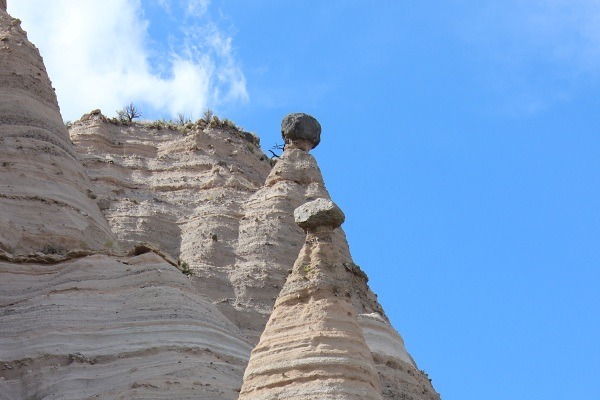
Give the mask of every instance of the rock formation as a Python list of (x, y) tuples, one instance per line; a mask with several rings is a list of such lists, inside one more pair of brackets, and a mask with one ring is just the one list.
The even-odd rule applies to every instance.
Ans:
[(11, 400), (57, 398), (77, 400), (85, 398), (119, 399), (124, 398), (233, 399), (237, 397), (251, 344), (241, 336), (240, 332), (194, 289), (187, 278), (153, 251), (136, 256), (78, 255), (58, 257), (50, 265), (47, 260), (30, 259), (25, 262), (0, 262), (0, 400)]
[(118, 243), (94, 199), (98, 200), (90, 180), (78, 161), (59, 113), (54, 93), (37, 50), (27, 39), (17, 20), (0, 10), (0, 313), (0, 399), (164, 398), (197, 399), (236, 399), (241, 385), (241, 377), (252, 346), (238, 329), (198, 293), (191, 283), (168, 259), (140, 245), (130, 256), (116, 255)]
[[(157, 129), (147, 125), (119, 126), (109, 122), (98, 110), (73, 123), (70, 133), (79, 157), (94, 185), (94, 196), (106, 203), (103, 212), (119, 239), (119, 245), (126, 248), (140, 242), (150, 243), (171, 256), (188, 262), (194, 274), (191, 283), (243, 332), (244, 336), (256, 343), (268, 319), (276, 299), (304, 241), (304, 233), (293, 221), (293, 210), (307, 201), (329, 197), (316, 161), (308, 152), (315, 142), (291, 139), (282, 135), (287, 144), (284, 152), (272, 168), (252, 137), (237, 130), (199, 122), (183, 129)], [(391, 398), (398, 393), (412, 393), (423, 398), (435, 399), (435, 393), (426, 377), (418, 370), (405, 349), (402, 339), (389, 323), (375, 296), (368, 287), (366, 275), (352, 261), (343, 229), (335, 229), (333, 239), (337, 253), (353, 272), (354, 288), (352, 301), (381, 379), (383, 392)]]
[(87, 191), (91, 189), (91, 183), (77, 159), (66, 128), (60, 115), (56, 97), (38, 51), (28, 40), (17, 19), (13, 19), (5, 11), (6, 5), (5, 1), (0, 11), (0, 118), (2, 133), (0, 140), (2, 151), (0, 166), (0, 250), (12, 253), (25, 253), (41, 251), (59, 253), (73, 248), (90, 249), (102, 249), (106, 242), (115, 239), (94, 201), (87, 196)]
[(381, 399), (379, 381), (370, 352), (365, 342), (351, 298), (353, 278), (352, 273), (333, 245), (333, 230), (341, 225), (345, 217), (340, 209), (329, 200), (317, 199), (298, 208), (294, 214), (296, 222), (307, 232), (306, 241), (280, 294), (259, 343), (253, 350), (244, 377), (240, 400), (249, 399), (353, 399), (358, 400)]
[[(57, 100), (37, 49), (27, 39), (17, 20), (5, 13), (6, 3), (0, 2), (0, 399), (65, 398), (177, 398), (236, 399), (252, 345), (256, 344), (307, 236), (294, 221), (293, 210), (310, 200), (330, 199), (316, 161), (309, 152), (321, 140), (320, 124), (307, 114), (291, 114), (281, 124), (286, 149), (278, 160), (271, 160), (260, 150), (258, 138), (226, 122), (200, 121), (179, 126), (151, 122), (122, 125), (95, 110), (75, 122), (67, 133), (59, 112)], [(439, 398), (422, 372), (416, 366), (367, 284), (367, 276), (353, 262), (342, 228), (333, 230), (330, 243), (317, 246), (343, 267), (344, 281), (350, 297), (343, 297), (347, 317), (322, 311), (323, 324), (339, 325), (342, 317), (354, 324), (348, 351), (369, 365), (367, 375), (354, 375), (376, 387), (376, 370), (384, 397), (422, 400)], [(189, 267), (189, 278), (177, 270)]]

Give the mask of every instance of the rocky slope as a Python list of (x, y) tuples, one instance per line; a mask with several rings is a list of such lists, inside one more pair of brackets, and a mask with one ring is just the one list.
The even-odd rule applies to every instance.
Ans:
[[(256, 344), (307, 236), (294, 222), (293, 210), (311, 199), (330, 199), (315, 159), (308, 152), (320, 142), (320, 128), (317, 121), (305, 115), (292, 115), (284, 120), (285, 153), (274, 165), (261, 151), (256, 137), (217, 119), (177, 126), (154, 123), (121, 124), (107, 118), (98, 110), (85, 115), (67, 131), (63, 126), (53, 90), (38, 52), (0, 2), (0, 223), (0, 399), (41, 398), (185, 398), (236, 399), (251, 347)], [(419, 371), (368, 286), (366, 275), (353, 263), (343, 231), (336, 228), (328, 248), (337, 264), (344, 265), (344, 281), (350, 289), (345, 305), (366, 346), (358, 353), (377, 373), (368, 379), (386, 398), (439, 399), (423, 372)], [(193, 276), (184, 276), (179, 270), (189, 266)], [(323, 313), (324, 320), (337, 317)]]

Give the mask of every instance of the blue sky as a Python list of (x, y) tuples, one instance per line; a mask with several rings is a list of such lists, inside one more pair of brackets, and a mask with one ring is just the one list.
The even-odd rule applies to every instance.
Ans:
[(372, 287), (421, 368), (427, 371), (444, 399), (556, 399), (597, 397), (600, 372), (600, 118), (600, 2), (583, 0), (423, 1), (305, 1), (111, 0), (101, 9), (91, 1), (58, 0), (50, 11), (41, 0), (9, 1), (9, 12), (20, 18), (44, 56), (57, 91), (64, 118), (71, 120), (98, 106), (109, 115), (131, 100), (141, 105), (147, 118), (169, 117), (180, 111), (197, 118), (206, 106), (260, 136), (265, 150), (279, 141), (280, 119), (289, 112), (308, 112), (323, 124), (322, 142), (315, 152), (331, 195), (347, 214), (346, 229), (355, 261), (368, 273)]

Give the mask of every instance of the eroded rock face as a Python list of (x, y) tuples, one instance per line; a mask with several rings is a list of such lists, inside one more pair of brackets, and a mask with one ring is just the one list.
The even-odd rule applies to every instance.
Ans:
[(41, 251), (58, 253), (77, 248), (99, 250), (115, 238), (94, 201), (87, 196), (86, 191), (91, 189), (91, 183), (77, 159), (59, 111), (55, 94), (38, 51), (28, 40), (17, 19), (13, 19), (5, 12), (6, 2), (0, 10), (0, 250), (12, 254), (28, 253)]
[(273, 312), (257, 346), (253, 350), (244, 378), (239, 400), (283, 398), (288, 399), (381, 399), (379, 380), (369, 349), (364, 339), (355, 308), (351, 300), (351, 293), (354, 289), (352, 276), (333, 245), (333, 230), (343, 222), (341, 210), (330, 201), (316, 200), (301, 207), (294, 215), (302, 215), (300, 220), (307, 232), (306, 240), (291, 273), (276, 302)]
[[(233, 316), (245, 334), (256, 343), (269, 317), (274, 303), (303, 244), (305, 235), (302, 229), (294, 222), (293, 210), (306, 202), (319, 198), (329, 198), (321, 172), (314, 157), (308, 152), (310, 146), (298, 146), (296, 141), (292, 141), (286, 147), (282, 155), (277, 161), (264, 181), (264, 185), (242, 205), (243, 216), (240, 223), (238, 243), (236, 247), (236, 264), (232, 271), (230, 278), (235, 292)], [(336, 248), (342, 258), (350, 262), (351, 258), (344, 233), (341, 229), (334, 233)]]
[[(189, 264), (194, 274), (192, 284), (241, 330), (244, 336), (256, 344), (272, 311), (275, 301), (304, 242), (305, 233), (294, 221), (294, 209), (309, 201), (330, 198), (316, 160), (308, 151), (294, 145), (288, 146), (272, 168), (256, 145), (237, 132), (206, 126), (193, 127), (185, 132), (166, 129), (157, 130), (142, 126), (115, 126), (97, 110), (74, 123), (70, 133), (79, 157), (94, 184), (94, 196), (119, 239), (119, 245), (126, 248), (140, 242), (149, 242), (174, 258), (179, 257)], [(376, 298), (368, 286), (366, 274), (353, 263), (343, 229), (336, 229), (333, 234), (334, 249), (350, 273), (353, 287), (352, 301), (369, 348), (374, 349), (373, 357), (381, 377), (383, 391), (389, 398), (408, 393), (418, 394), (424, 391), (435, 393), (428, 381), (414, 364), (406, 363), (403, 355), (407, 353), (401, 338), (390, 324)], [(415, 375), (420, 379), (408, 385), (397, 385), (398, 379), (410, 379)], [(373, 323), (362, 315), (377, 315), (380, 323)], [(378, 355), (384, 341), (388, 344), (383, 358)]]
[[(83, 398), (183, 398), (236, 399), (251, 343), (257, 343), (290, 270), (304, 243), (301, 258), (324, 274), (342, 281), (335, 291), (346, 294), (343, 300), (329, 297), (332, 281), (307, 279), (309, 283), (330, 288), (327, 297), (310, 303), (321, 327), (352, 326), (342, 337), (349, 355), (334, 352), (330, 355), (369, 371), (331, 370), (323, 379), (336, 385), (349, 377), (348, 396), (363, 393), (365, 382), (374, 389), (373, 362), (379, 375), (383, 395), (388, 398), (436, 399), (437, 394), (413, 362), (368, 286), (366, 275), (353, 263), (343, 231), (336, 228), (330, 239), (305, 243), (306, 233), (294, 223), (293, 210), (307, 201), (330, 198), (315, 159), (307, 152), (320, 142), (320, 126), (314, 118), (298, 114), (283, 121), (286, 150), (272, 168), (253, 135), (225, 126), (189, 124), (185, 129), (159, 129), (151, 124), (114, 125), (97, 109), (73, 124), (69, 138), (61, 119), (53, 89), (36, 48), (28, 42), (18, 23), (4, 12), (0, 3), (0, 322), (0, 398)], [(281, 300), (293, 318), (292, 293), (313, 293), (302, 276), (285, 287)], [(194, 275), (189, 280), (172, 266), (176, 257), (189, 266)], [(156, 253), (141, 251), (127, 257), (118, 251), (148, 242), (136, 249), (158, 248)], [(326, 385), (313, 385), (308, 389), (332, 396)], [(339, 343), (337, 338), (322, 336), (322, 344)], [(329, 271), (324, 260), (335, 260), (336, 269)], [(310, 343), (304, 327), (297, 331)], [(303, 263), (292, 275), (305, 272)], [(253, 388), (265, 385), (255, 380)]]
[(101, 254), (68, 259), (51, 264), (35, 262), (34, 257), (27, 263), (0, 262), (0, 398), (8, 400), (56, 398), (77, 400), (85, 398), (119, 399), (128, 398), (229, 399), (237, 398), (243, 372), (251, 347), (238, 330), (195, 290), (186, 277), (156, 254), (150, 252), (138, 256), (116, 257)]
[[(233, 129), (225, 129), (204, 124), (193, 126), (182, 133), (177, 129), (157, 129), (146, 126), (118, 126), (108, 122), (100, 112), (89, 115), (74, 123), (70, 132), (82, 162), (95, 185), (95, 196), (108, 201), (108, 207), (103, 212), (123, 247), (131, 246), (139, 242), (147, 242), (176, 258), (188, 263), (194, 274), (193, 284), (199, 292), (215, 303), (220, 310), (240, 327), (246, 328), (245, 322), (239, 319), (238, 302), (231, 279), (238, 257), (238, 239), (243, 218), (243, 205), (264, 183), (265, 178), (271, 169), (270, 161), (262, 152), (252, 137)], [(270, 303), (268, 313), (278, 291), (276, 290)]]

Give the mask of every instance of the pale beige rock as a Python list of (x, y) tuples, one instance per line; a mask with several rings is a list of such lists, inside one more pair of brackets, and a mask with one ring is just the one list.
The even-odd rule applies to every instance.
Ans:
[(376, 368), (379, 374), (383, 396), (387, 399), (406, 399), (435, 400), (441, 399), (439, 394), (434, 390), (428, 377), (424, 372), (419, 370), (414, 360), (406, 350), (403, 340), (394, 328), (377, 313), (359, 314), (358, 319), (368, 346), (371, 351)]
[[(200, 124), (186, 130), (184, 134), (176, 129), (152, 129), (142, 124), (131, 126), (119, 126), (112, 124), (99, 111), (87, 115), (74, 123), (70, 133), (78, 151), (80, 159), (95, 184), (97, 196), (110, 200), (110, 207), (103, 212), (123, 247), (130, 246), (140, 241), (150, 243), (174, 257), (189, 263), (194, 273), (193, 283), (201, 293), (215, 303), (224, 314), (239, 326), (244, 326), (237, 319), (236, 298), (230, 278), (236, 262), (236, 246), (238, 238), (242, 204), (262, 185), (271, 168), (269, 160), (256, 145), (256, 139), (250, 134), (227, 128), (222, 128)], [(271, 295), (268, 313), (274, 302), (276, 293)], [(264, 328), (265, 318), (259, 329)]]
[[(127, 247), (141, 241), (150, 243), (175, 258), (179, 257), (189, 263), (195, 275), (192, 280), (198, 291), (212, 301), (222, 313), (239, 327), (247, 338), (257, 344), (277, 297), (304, 241), (304, 232), (294, 223), (293, 210), (307, 201), (329, 197), (316, 161), (307, 151), (290, 144), (272, 169), (258, 148), (234, 132), (213, 128), (197, 127), (183, 135), (180, 131), (151, 129), (143, 126), (117, 126), (108, 122), (100, 112), (96, 111), (75, 122), (70, 132), (80, 159), (95, 184), (94, 196), (111, 201), (104, 213), (122, 246)], [(350, 295), (358, 314), (384, 313), (375, 296), (368, 288), (366, 275), (352, 261), (343, 230), (336, 229), (334, 235), (335, 249), (349, 271), (354, 289)], [(398, 335), (395, 345), (405, 349), (402, 340)], [(388, 370), (384, 363), (376, 365), (379, 371)], [(386, 318), (381, 317), (390, 331), (394, 331)]]
[(334, 225), (331, 221), (338, 221), (341, 211), (329, 202), (315, 201), (303, 206), (301, 211), (294, 214), (303, 216), (302, 221), (316, 221), (306, 226), (307, 232), (306, 241), (280, 294), (259, 343), (252, 352), (248, 366), (244, 374), (244, 381), (239, 399), (354, 399), (358, 400), (381, 399), (379, 380), (371, 355), (363, 336), (351, 298), (352, 286), (352, 273), (347, 269), (332, 240)]
[(4, 10), (0, 10), (0, 230), (0, 249), (13, 254), (38, 252), (63, 252), (69, 249), (102, 249), (106, 243), (114, 238), (98, 207), (86, 194), (86, 190), (91, 188), (91, 183), (77, 160), (65, 126), (61, 118), (55, 94), (38, 51), (28, 40), (17, 19), (11, 18)]
[(186, 277), (156, 254), (151, 252), (134, 257), (114, 257), (99, 255), (70, 259), (51, 265), (35, 263), (20, 264), (0, 262), (0, 398), (6, 400), (54, 398), (67, 399), (100, 398), (104, 399), (143, 398), (214, 399), (236, 399), (241, 383), (241, 377), (251, 346), (238, 330), (195, 290)]
[[(314, 138), (286, 138), (286, 150), (273, 167), (257, 145), (256, 137), (226, 125), (189, 124), (185, 130), (158, 129), (156, 124), (115, 125), (97, 109), (73, 124), (70, 132), (75, 152), (61, 119), (54, 93), (36, 48), (28, 42), (18, 23), (0, 9), (0, 261), (0, 384), (0, 398), (81, 398), (82, 385), (89, 385), (90, 393), (99, 398), (235, 398), (241, 382), (244, 358), (249, 356), (249, 341), (257, 342), (290, 269), (304, 242), (305, 234), (294, 222), (293, 209), (310, 200), (329, 197), (316, 161), (307, 151), (316, 145)], [(353, 263), (343, 231), (336, 228), (329, 251), (342, 267), (352, 307), (341, 307), (357, 318), (381, 379), (383, 395), (388, 398), (439, 399), (426, 378), (410, 360), (399, 334), (393, 329), (367, 283), (367, 276)], [(353, 334), (341, 337), (350, 343), (348, 350), (362, 359), (365, 352)], [(188, 279), (173, 268), (177, 258), (188, 263), (195, 275)], [(337, 303), (314, 303), (316, 314), (326, 315)], [(331, 321), (337, 326), (345, 317), (334, 308)], [(137, 245), (129, 259), (113, 255)], [(210, 332), (226, 330), (229, 334), (213, 340)], [(162, 258), (142, 253), (155, 247)], [(336, 396), (323, 385), (323, 395)]]

